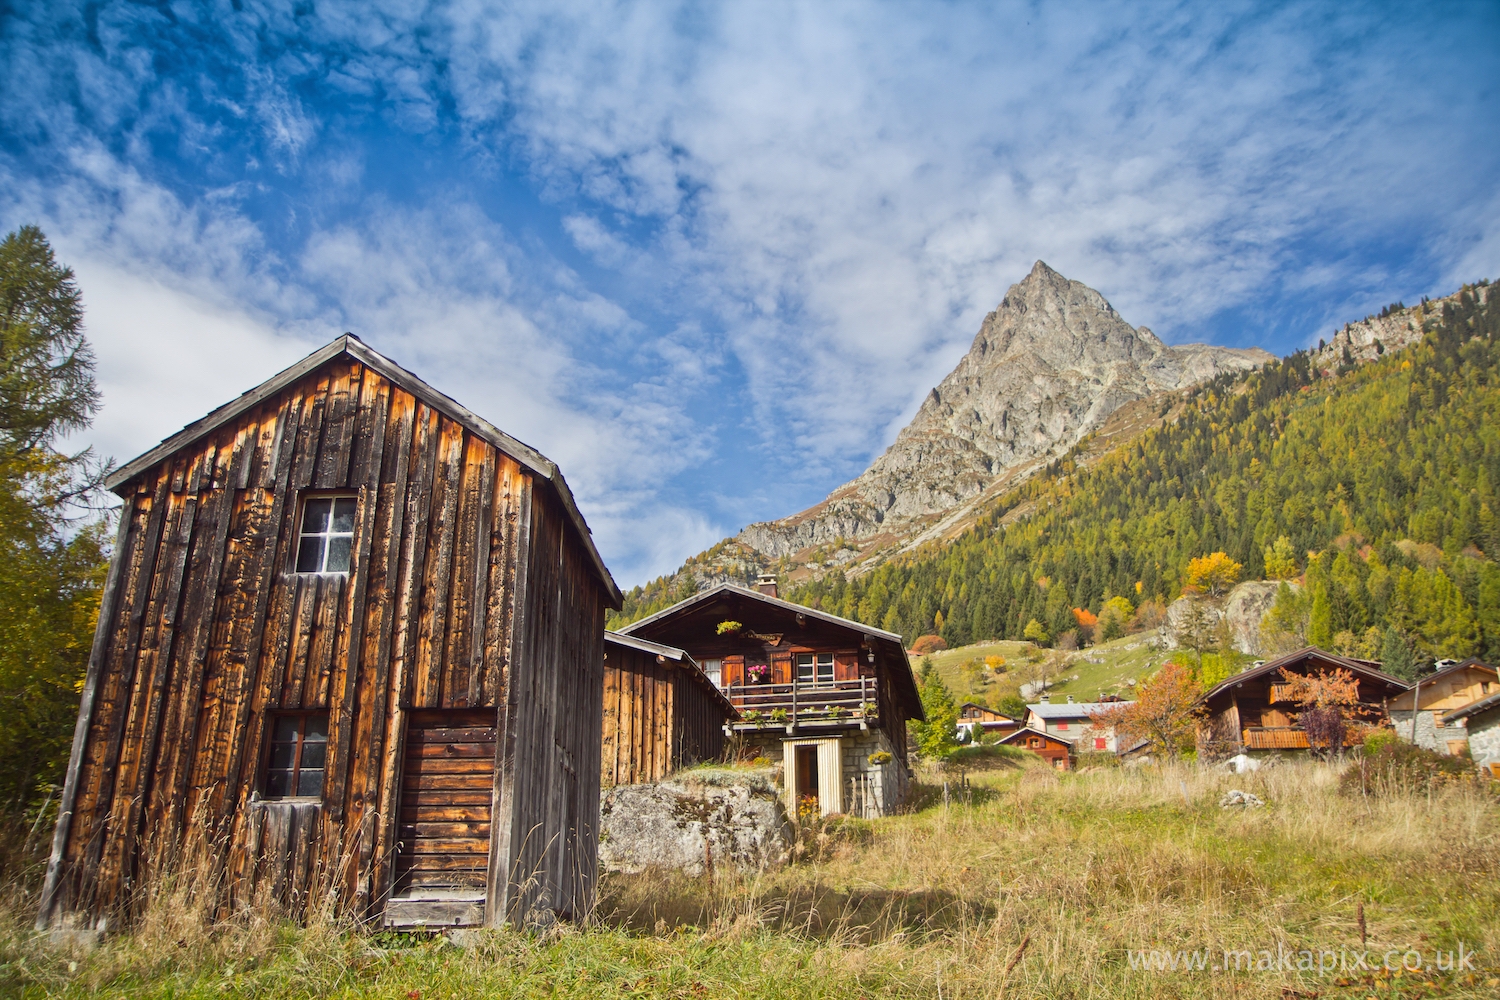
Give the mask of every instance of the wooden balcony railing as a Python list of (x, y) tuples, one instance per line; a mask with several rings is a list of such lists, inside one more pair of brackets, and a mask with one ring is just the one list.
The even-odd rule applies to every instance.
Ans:
[(877, 681), (872, 678), (862, 678), (818, 683), (799, 681), (792, 683), (731, 685), (723, 691), (742, 714), (741, 728), (811, 724), (819, 725), (857, 723), (867, 723), (877, 716)]
[[(1297, 727), (1251, 727), (1242, 731), (1243, 745), (1246, 749), (1309, 749), (1309, 742), (1305, 731)], [(1345, 735), (1345, 746), (1358, 745), (1362, 740), (1362, 734), (1350, 732)]]

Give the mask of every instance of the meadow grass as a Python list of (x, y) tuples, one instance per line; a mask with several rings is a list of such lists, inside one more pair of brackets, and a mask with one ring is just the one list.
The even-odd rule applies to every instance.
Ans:
[[(1031, 677), (1030, 658), (1048, 663), (1049, 692), (1056, 700), (1072, 694), (1077, 701), (1088, 702), (1108, 693), (1130, 698), (1134, 689), (1126, 681), (1143, 681), (1168, 660), (1191, 655), (1180, 651), (1164, 651), (1153, 648), (1152, 635), (1140, 632), (1071, 652), (1040, 649), (1030, 642), (991, 640), (912, 658), (915, 666), (927, 658), (958, 701), (997, 701), (1001, 693), (1015, 689), (1022, 679)], [(1004, 674), (986, 673), (977, 679), (964, 669), (967, 663), (998, 655), (1006, 660)]]
[[(1010, 757), (968, 771), (969, 789), (942, 804), (939, 772), (924, 773), (918, 810), (873, 822), (835, 819), (801, 830), (796, 863), (776, 871), (695, 879), (669, 873), (606, 877), (592, 924), (540, 932), (476, 932), (460, 947), (441, 938), (362, 934), (324, 915), (302, 928), (252, 913), (218, 925), (204, 921), (188, 886), (163, 887), (135, 928), (88, 949), (31, 933), (32, 881), (11, 879), (0, 937), (0, 992), (23, 997), (385, 997), (412, 1000), (475, 997), (1073, 997), (1500, 996), (1500, 809), (1491, 788), (1458, 786), (1358, 799), (1338, 794), (1336, 767), (1297, 761), (1241, 777), (1187, 764), (1060, 775)], [(1362, 906), (1369, 951), (1467, 949), (1478, 953), (1472, 973), (1319, 975), (1288, 970), (1228, 973), (1133, 970), (1130, 951), (1361, 949), (1358, 921)], [(1220, 809), (1219, 798), (1230, 786), (1253, 792), (1270, 803), (1260, 810)]]

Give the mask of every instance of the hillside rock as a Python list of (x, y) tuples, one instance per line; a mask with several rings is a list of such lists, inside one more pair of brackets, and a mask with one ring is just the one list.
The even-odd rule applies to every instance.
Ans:
[(606, 871), (634, 873), (653, 868), (677, 869), (696, 876), (725, 865), (749, 872), (785, 864), (792, 841), (792, 832), (770, 773), (724, 769), (701, 771), (657, 783), (613, 787), (601, 802), (600, 861)]
[[(1250, 655), (1262, 655), (1261, 624), (1275, 602), (1280, 581), (1246, 581), (1234, 586), (1220, 609), (1205, 601), (1201, 602), (1202, 628), (1208, 643), (1212, 645), (1221, 617), (1227, 615), (1235, 647), (1241, 652)], [(1191, 601), (1183, 596), (1168, 607), (1164, 627), (1164, 637), (1169, 647), (1182, 648), (1191, 645)]]
[(1130, 326), (1097, 291), (1064, 277), (1039, 260), (1027, 278), (1011, 287), (996, 310), (986, 316), (968, 354), (928, 396), (909, 425), (863, 475), (832, 493), (823, 503), (792, 517), (748, 526), (735, 540), (770, 559), (790, 556), (806, 548), (890, 533), (900, 534), (981, 495), (996, 480), (1015, 470), (1032, 470), (1065, 453), (1126, 403), (1203, 382), (1224, 371), (1249, 369), (1273, 359), (1268, 353), (1198, 345), (1167, 346), (1147, 328)]

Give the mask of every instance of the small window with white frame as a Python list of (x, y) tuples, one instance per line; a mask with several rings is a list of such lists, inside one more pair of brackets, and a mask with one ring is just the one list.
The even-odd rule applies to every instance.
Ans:
[(796, 656), (797, 677), (798, 683), (831, 684), (834, 680), (834, 657), (832, 653), (803, 653)]
[(315, 496), (304, 499), (301, 519), (295, 572), (302, 574), (337, 575), (349, 573), (351, 566), (356, 500), (354, 496)]
[(700, 665), (704, 673), (715, 686), (720, 688), (724, 687), (722, 673), (722, 661), (719, 659), (707, 659), (702, 661)]

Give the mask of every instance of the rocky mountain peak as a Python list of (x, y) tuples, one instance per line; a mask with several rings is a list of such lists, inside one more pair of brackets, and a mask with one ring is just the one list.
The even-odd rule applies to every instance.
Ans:
[(1010, 287), (995, 310), (986, 315), (967, 354), (927, 396), (913, 419), (864, 474), (834, 492), (822, 503), (790, 518), (748, 526), (736, 539), (740, 547), (769, 560), (792, 555), (802, 562), (825, 557), (807, 550), (836, 542), (849, 547), (849, 557), (923, 537), (1005, 486), (1014, 485), (1052, 459), (1062, 455), (1127, 404), (1204, 381), (1223, 371), (1248, 369), (1272, 359), (1268, 353), (1197, 345), (1168, 346), (1146, 327), (1132, 327), (1099, 292), (1037, 261), (1027, 277)]

